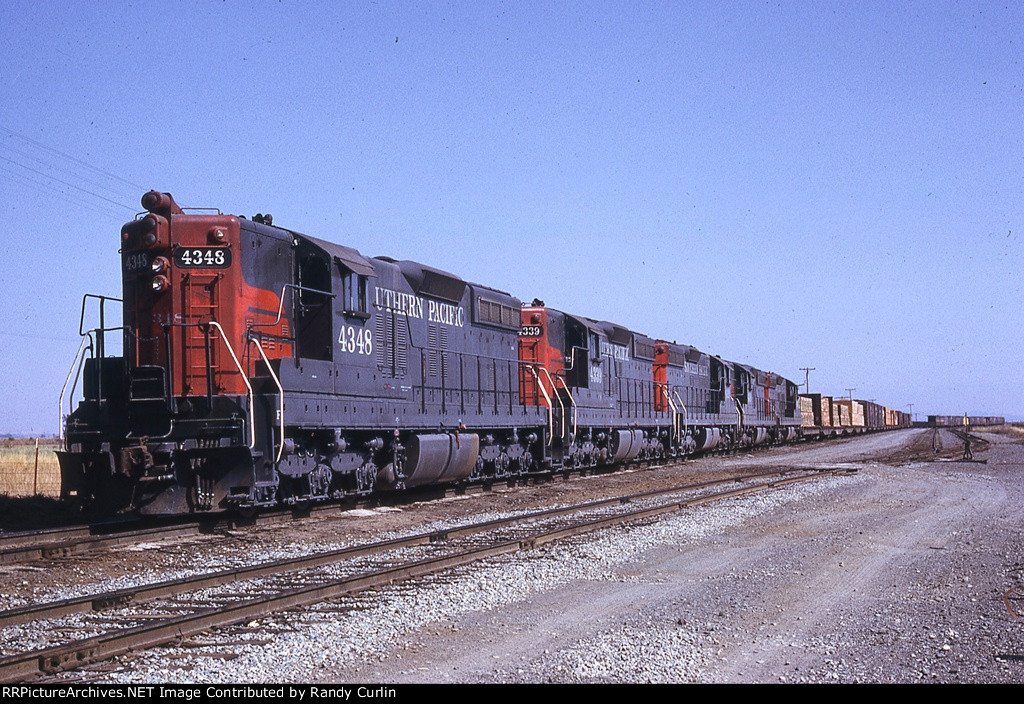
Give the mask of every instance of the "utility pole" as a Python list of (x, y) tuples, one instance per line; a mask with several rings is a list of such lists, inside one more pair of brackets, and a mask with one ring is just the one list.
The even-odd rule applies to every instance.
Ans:
[(914, 421), (913, 408), (914, 404), (912, 403), (908, 403), (907, 405), (910, 409), (910, 411), (912, 419), (912, 424)]
[(809, 371), (817, 370), (815, 368), (799, 368), (805, 372), (805, 394), (809, 394)]
[(855, 387), (853, 388), (846, 388), (847, 391), (849, 396), (849, 400), (852, 402), (852, 392), (857, 389)]

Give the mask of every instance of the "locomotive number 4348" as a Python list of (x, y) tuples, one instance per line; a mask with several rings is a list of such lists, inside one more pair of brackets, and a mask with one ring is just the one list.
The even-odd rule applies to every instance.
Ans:
[(338, 339), (338, 344), (343, 352), (354, 353), (365, 355), (371, 355), (373, 350), (372, 341), (372, 332), (370, 328), (357, 328), (345, 325), (341, 327)]
[(231, 264), (231, 251), (222, 247), (180, 247), (175, 250), (173, 255), (175, 265), (180, 267), (199, 268), (228, 268)]

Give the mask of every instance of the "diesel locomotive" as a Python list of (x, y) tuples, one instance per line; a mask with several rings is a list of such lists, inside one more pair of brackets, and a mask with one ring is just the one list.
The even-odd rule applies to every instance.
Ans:
[[(122, 296), (120, 324), (110, 323), (109, 299), (97, 296), (100, 323), (87, 331), (62, 395), (61, 497), (108, 511), (173, 514), (291, 505), (426, 485), (472, 482), (790, 441), (801, 435), (798, 386), (781, 376), (607, 322), (568, 313), (415, 262), (376, 257), (274, 225), (271, 216), (238, 217), (213, 210), (183, 211), (169, 194), (152, 191), (142, 197), (144, 212), (121, 229)], [(121, 342), (117, 355), (106, 354), (116, 338)]]

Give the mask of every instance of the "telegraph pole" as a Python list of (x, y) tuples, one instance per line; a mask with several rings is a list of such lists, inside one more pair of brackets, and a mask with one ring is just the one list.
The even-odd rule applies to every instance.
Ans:
[(913, 408), (914, 404), (912, 403), (908, 403), (907, 405), (910, 409), (910, 411), (912, 419), (912, 424), (914, 421)]
[(799, 368), (805, 372), (805, 394), (809, 394), (809, 371), (817, 370), (815, 368)]
[(852, 388), (846, 388), (847, 391), (849, 396), (849, 400), (850, 400), (852, 404), (852, 392), (857, 389), (856, 388), (857, 387)]

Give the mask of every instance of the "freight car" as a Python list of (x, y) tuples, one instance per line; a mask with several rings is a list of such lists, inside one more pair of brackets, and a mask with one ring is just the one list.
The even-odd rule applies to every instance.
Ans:
[(801, 435), (808, 437), (832, 437), (838, 435), (848, 435), (900, 427), (910, 427), (909, 415), (888, 409), (872, 401), (836, 398), (820, 394), (801, 394), (799, 400), (801, 411)]
[(801, 419), (804, 433), (812, 435), (819, 435), (823, 437), (831, 437), (834, 433), (832, 397), (819, 394), (801, 394), (800, 398), (801, 410)]
[(979, 416), (969, 416), (965, 414), (961, 416), (937, 415), (928, 415), (928, 425), (934, 427), (954, 427), (963, 428), (964, 426), (975, 427), (1005, 425), (1005, 417)]
[[(801, 417), (797, 385), (781, 376), (609, 323), (557, 310), (536, 300), (529, 306), (507, 293), (416, 262), (364, 257), (359, 251), (274, 225), (269, 215), (247, 219), (214, 211), (184, 212), (169, 194), (152, 191), (142, 197), (145, 212), (121, 229), (122, 321), (109, 325), (108, 299), (99, 296), (99, 325), (82, 333), (83, 345), (69, 375), (67, 408), (62, 392), (62, 497), (109, 511), (186, 513), (304, 503), (433, 484), (454, 484), (785, 442), (800, 437)], [(121, 341), (120, 355), (107, 356), (108, 338)], [(81, 401), (72, 404), (81, 380)]]

